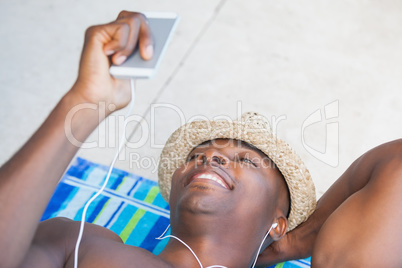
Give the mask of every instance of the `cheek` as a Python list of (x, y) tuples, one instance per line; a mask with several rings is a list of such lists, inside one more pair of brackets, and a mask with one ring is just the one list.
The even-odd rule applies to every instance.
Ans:
[(272, 187), (269, 182), (269, 181), (266, 177), (259, 169), (249, 168), (240, 168), (235, 170), (235, 176), (242, 186), (249, 191), (254, 192), (267, 191)]
[(238, 204), (245, 209), (249, 209), (250, 213), (255, 213), (261, 211), (268, 211), (275, 206), (276, 202), (276, 198), (275, 187), (268, 179), (257, 172), (251, 171), (242, 171), (237, 174), (240, 175), (239, 180), (242, 183), (238, 190), (240, 196), (236, 198), (239, 200), (245, 200), (238, 203)]
[(176, 169), (172, 176), (172, 187), (177, 184), (180, 183), (183, 177), (183, 176), (186, 172), (188, 168), (188, 165), (185, 164)]
[(170, 207), (173, 207), (175, 204), (180, 193), (181, 189), (183, 189), (184, 179), (184, 175), (187, 169), (187, 166), (189, 165), (184, 165), (180, 167), (173, 173), (170, 194), (170, 198), (169, 203)]
[(270, 195), (265, 191), (260, 188), (252, 193), (248, 199), (248, 202), (244, 202), (241, 206), (242, 206), (241, 211), (243, 211), (241, 217), (249, 219), (251, 223), (252, 222), (257, 226), (264, 226), (267, 221), (274, 215), (276, 206)]
[(182, 168), (178, 168), (174, 173), (172, 177), (171, 187), (170, 200), (174, 196), (177, 190), (179, 183), (180, 185), (180, 180), (182, 172)]

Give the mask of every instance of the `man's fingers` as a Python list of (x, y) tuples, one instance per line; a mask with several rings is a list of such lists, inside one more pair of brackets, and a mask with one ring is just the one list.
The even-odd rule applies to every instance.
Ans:
[(144, 60), (149, 60), (152, 58), (154, 50), (154, 45), (152, 33), (147, 20), (145, 20), (147, 19), (143, 20), (140, 27), (139, 38), (139, 46), (140, 54)]
[(128, 24), (123, 23), (119, 23), (113, 22), (115, 23), (109, 24), (111, 26), (105, 29), (106, 31), (109, 30), (108, 35), (110, 35), (110, 39), (104, 46), (104, 51), (107, 56), (112, 56), (112, 62), (117, 65), (118, 65), (124, 62), (128, 56), (125, 51), (129, 45), (130, 33), (131, 30)]
[(135, 12), (121, 11), (117, 19), (118, 22), (123, 22), (128, 24), (131, 29), (129, 37), (129, 40), (127, 44), (127, 48), (122, 54), (129, 56), (133, 52), (138, 44), (141, 57), (145, 60), (150, 60), (153, 55), (153, 39), (152, 35), (147, 19), (143, 14)]
[(108, 24), (95, 26), (90, 27), (87, 31), (86, 40), (86, 45), (91, 44), (92, 50), (94, 44), (101, 45), (106, 56), (111, 56), (112, 63), (118, 65), (122, 64), (134, 51), (137, 45), (139, 46), (140, 53), (143, 59), (148, 60), (152, 58), (153, 52), (153, 41), (151, 32), (145, 16), (140, 13), (122, 11), (116, 21)]
[(115, 59), (121, 59), (125, 57), (126, 58), (133, 53), (137, 45), (140, 30), (141, 20), (137, 14), (138, 13), (129, 13), (129, 15), (117, 19), (116, 23), (123, 23), (127, 25), (129, 29), (127, 42), (126, 42), (124, 47), (123, 47), (114, 55), (112, 59), (114, 64), (119, 64), (122, 62), (115, 62)]

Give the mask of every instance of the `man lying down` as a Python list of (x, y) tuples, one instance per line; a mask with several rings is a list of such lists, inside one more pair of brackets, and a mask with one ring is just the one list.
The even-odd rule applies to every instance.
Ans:
[[(79, 251), (78, 268), (97, 267), (252, 267), (258, 256), (257, 266), (261, 267), (285, 260), (312, 256), (312, 267), (402, 267), (402, 232), (399, 226), (402, 219), (401, 201), (402, 179), (402, 140), (397, 140), (377, 147), (357, 159), (331, 187), (316, 204), (314, 187), (308, 171), (300, 159), (287, 144), (274, 136), (264, 118), (256, 113), (247, 113), (237, 122), (208, 121), (194, 122), (182, 127), (171, 136), (162, 152), (159, 170), (159, 181), (162, 195), (170, 203), (172, 237), (160, 255), (156, 256), (143, 249), (125, 245), (117, 235), (103, 227), (87, 224)], [(74, 267), (74, 250), (80, 224), (64, 218), (56, 218), (38, 223), (41, 216), (59, 180), (78, 148), (69, 142), (64, 129), (64, 123), (67, 113), (79, 104), (88, 103), (97, 105), (101, 102), (115, 105), (119, 110), (127, 105), (131, 97), (127, 81), (113, 79), (108, 72), (110, 61), (116, 64), (122, 63), (138, 44), (142, 57), (146, 59), (152, 58), (152, 39), (145, 17), (138, 13), (122, 12), (114, 22), (89, 28), (86, 33), (78, 78), (73, 86), (60, 101), (43, 124), (24, 146), (0, 169), (0, 253), (1, 267), (9, 268), (20, 267)], [(75, 138), (83, 142), (99, 123), (98, 111), (84, 108), (72, 119), (71, 128)]]

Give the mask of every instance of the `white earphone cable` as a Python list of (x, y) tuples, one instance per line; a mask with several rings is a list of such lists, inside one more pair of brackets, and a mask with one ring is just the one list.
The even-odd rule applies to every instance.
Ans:
[(74, 268), (78, 268), (78, 254), (81, 241), (84, 229), (86, 213), (91, 203), (102, 193), (106, 186), (109, 180), (111, 173), (116, 162), (120, 152), (125, 144), (126, 144), (127, 140), (125, 140), (125, 132), (127, 123), (127, 119), (131, 112), (134, 104), (135, 98), (135, 86), (134, 79), (130, 79), (131, 91), (131, 100), (125, 117), (122, 134), (119, 140), (119, 147), (109, 168), (107, 175), (103, 184), (99, 191), (87, 202), (83, 210), (80, 227), (79, 234), (76, 243), (74, 254)]
[[(164, 235), (168, 230), (170, 228), (170, 224), (169, 224), (163, 233), (157, 238), (155, 239), (162, 240), (170, 237), (175, 239), (182, 243), (185, 247), (186, 246), (193, 255), (197, 261), (200, 266), (200, 268), (204, 268), (201, 262), (193, 250), (183, 241), (179, 238), (175, 236), (171, 235), (168, 235), (164, 236)], [(272, 229), (273, 228), (277, 226), (277, 223), (273, 223), (275, 224), (272, 224), (269, 230), (264, 237), (259, 247), (255, 258), (253, 263), (252, 268), (254, 268), (259, 255), (261, 249), (264, 242)], [(205, 268), (227, 268), (226, 266), (216, 265), (212, 265)]]
[(189, 250), (193, 255), (197, 261), (201, 268), (203, 268), (203, 266), (199, 259), (192, 249), (183, 241), (177, 237), (172, 235), (169, 235), (163, 236), (168, 230), (170, 226), (170, 223), (168, 226), (162, 234), (157, 238), (155, 239), (162, 240), (170, 237), (174, 238), (180, 242), (189, 249)]
[[(162, 240), (170, 237), (175, 239), (182, 243), (185, 247), (186, 246), (193, 255), (197, 261), (201, 268), (204, 268), (201, 262), (193, 250), (183, 241), (179, 238), (175, 236), (171, 235), (168, 235), (164, 236), (164, 235), (168, 230), (170, 228), (170, 224), (169, 224), (163, 233), (157, 238), (155, 239)], [(216, 265), (212, 265), (205, 268), (227, 268), (226, 266)]]
[(264, 237), (260, 245), (255, 258), (252, 268), (254, 268), (256, 264), (260, 251), (264, 242), (272, 229), (275, 226), (276, 229), (277, 223), (273, 223), (275, 224), (272, 224), (269, 230)]

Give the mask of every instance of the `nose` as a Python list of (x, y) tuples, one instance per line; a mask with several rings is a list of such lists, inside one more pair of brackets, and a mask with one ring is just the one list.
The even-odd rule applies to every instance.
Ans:
[(216, 150), (214, 149), (210, 149), (212, 150), (207, 150), (204, 154), (200, 154), (197, 158), (197, 162), (203, 165), (219, 165), (225, 167), (227, 167), (229, 164), (229, 160), (227, 157)]

